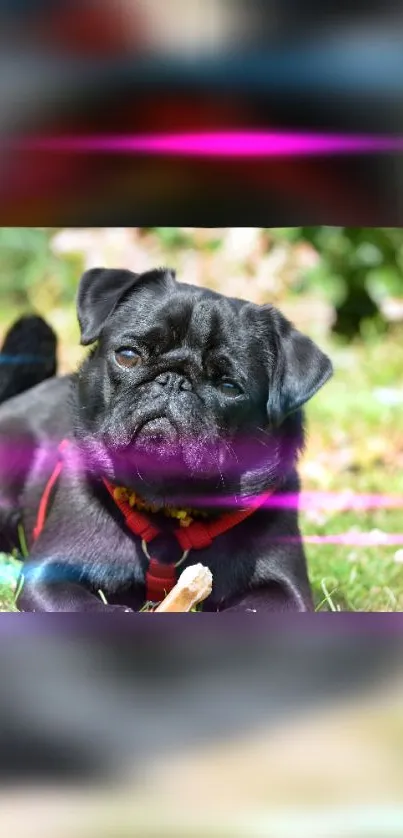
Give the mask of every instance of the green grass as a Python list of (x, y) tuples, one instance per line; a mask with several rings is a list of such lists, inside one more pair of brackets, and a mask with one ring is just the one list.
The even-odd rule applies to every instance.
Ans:
[[(339, 492), (347, 489), (356, 493), (403, 495), (403, 401), (394, 405), (383, 405), (377, 398), (378, 388), (389, 388), (395, 391), (397, 398), (403, 396), (403, 346), (397, 335), (379, 343), (342, 348), (336, 346), (329, 350), (335, 365), (335, 376), (310, 404), (307, 412), (309, 433), (307, 451), (302, 464), (304, 488), (318, 491)], [(399, 546), (378, 546), (368, 547), (324, 545), (306, 545), (309, 567), (317, 607), (361, 611), (403, 611), (403, 564), (398, 561)], [(380, 530), (386, 533), (403, 533), (401, 509), (373, 509), (362, 511), (343, 511), (320, 516), (301, 514), (303, 534), (329, 535), (348, 532), (353, 527), (361, 533)], [(329, 592), (331, 601), (325, 596), (324, 588)]]
[(0, 553), (0, 612), (14, 612), (18, 610), (15, 605), (15, 596), (21, 564), (17, 559), (11, 556)]
[[(391, 388), (398, 396), (403, 394), (403, 343), (397, 335), (378, 343), (345, 347), (335, 344), (327, 347), (335, 366), (335, 376), (309, 404), (307, 412), (308, 435), (307, 448), (301, 464), (304, 490), (341, 492), (347, 489), (356, 493), (403, 495), (403, 402), (390, 405), (382, 404), (376, 396), (377, 388)], [(394, 546), (363, 547), (307, 544), (306, 551), (317, 610), (386, 611), (403, 611), (403, 564), (396, 555), (401, 548)], [(386, 533), (403, 532), (403, 515), (400, 509), (374, 509), (357, 512), (349, 510), (326, 513), (314, 510), (301, 513), (302, 532), (306, 535), (324, 535), (346, 533), (352, 528), (361, 532), (380, 530)], [(19, 565), (16, 558), (0, 555), (0, 611), (15, 611), (14, 594)]]

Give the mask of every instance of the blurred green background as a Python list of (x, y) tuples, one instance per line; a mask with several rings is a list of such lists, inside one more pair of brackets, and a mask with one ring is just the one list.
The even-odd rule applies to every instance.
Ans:
[[(348, 509), (348, 492), (396, 495), (403, 497), (403, 229), (379, 228), (341, 228), (323, 227), (281, 228), (96, 228), (92, 229), (0, 228), (0, 339), (15, 316), (33, 309), (47, 316), (60, 338), (59, 364), (62, 372), (74, 370), (82, 357), (74, 305), (78, 281), (83, 270), (94, 266), (127, 267), (139, 272), (163, 264), (177, 269), (178, 279), (262, 303), (273, 302), (302, 330), (311, 336), (331, 355), (336, 375), (307, 407), (308, 443), (301, 465), (304, 490), (340, 492), (338, 507), (331, 510), (314, 505), (301, 515), (304, 534), (373, 533), (375, 541), (381, 542), (383, 533), (403, 532), (401, 509), (371, 509), (355, 512)], [(306, 545), (317, 609), (403, 611), (403, 548), (378, 544), (368, 547)], [(3, 584), (0, 588), (0, 606), (12, 609), (11, 589), (16, 569), (8, 557), (3, 557)]]

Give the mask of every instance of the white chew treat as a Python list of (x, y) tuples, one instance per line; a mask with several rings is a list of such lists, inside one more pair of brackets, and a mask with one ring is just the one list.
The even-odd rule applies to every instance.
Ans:
[(212, 575), (209, 569), (201, 564), (197, 564), (186, 568), (182, 573), (177, 583), (164, 600), (156, 607), (155, 612), (188, 612), (195, 606), (207, 598), (212, 590)]
[(210, 570), (206, 567), (199, 563), (188, 567), (182, 572), (177, 584), (179, 589), (185, 588), (194, 593), (199, 594), (205, 598), (211, 593), (212, 587), (212, 575)]

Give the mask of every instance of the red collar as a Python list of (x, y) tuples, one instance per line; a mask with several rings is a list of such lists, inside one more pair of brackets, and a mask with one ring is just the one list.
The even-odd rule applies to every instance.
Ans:
[[(183, 551), (182, 559), (175, 564), (163, 564), (149, 555), (148, 546), (160, 533), (160, 529), (156, 525), (146, 514), (130, 506), (129, 501), (115, 497), (115, 487), (107, 480), (103, 478), (103, 483), (124, 517), (126, 525), (130, 531), (141, 539), (144, 552), (149, 561), (149, 566), (146, 575), (146, 600), (152, 602), (161, 602), (177, 582), (176, 568), (187, 558), (190, 549), (206, 549), (213, 543), (214, 539), (228, 531), (252, 515), (256, 510), (262, 506), (273, 491), (268, 492), (254, 500), (253, 505), (246, 509), (224, 514), (219, 518), (212, 521), (194, 521), (186, 528), (178, 527), (174, 528), (173, 533)], [(63, 469), (63, 452), (69, 445), (69, 441), (65, 440), (59, 445), (59, 460), (46, 486), (40, 502), (36, 524), (33, 533), (34, 541), (38, 538), (45, 526), (47, 511), (52, 491)]]

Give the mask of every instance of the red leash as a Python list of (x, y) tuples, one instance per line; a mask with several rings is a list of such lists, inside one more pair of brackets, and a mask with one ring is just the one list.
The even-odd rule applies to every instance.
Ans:
[[(176, 569), (187, 557), (190, 550), (206, 549), (213, 543), (214, 539), (228, 531), (252, 515), (257, 508), (261, 507), (272, 493), (272, 491), (260, 496), (250, 508), (231, 513), (227, 513), (215, 520), (209, 522), (199, 521), (194, 521), (186, 527), (177, 527), (172, 532), (184, 553), (177, 564), (165, 564), (150, 556), (147, 547), (162, 531), (150, 520), (148, 516), (132, 507), (127, 500), (115, 497), (116, 488), (104, 478), (103, 483), (124, 517), (128, 529), (142, 541), (142, 548), (149, 562), (149, 566), (146, 575), (146, 600), (152, 602), (160, 602), (172, 589), (177, 581)], [(52, 491), (59, 478), (63, 468), (63, 452), (69, 445), (69, 441), (65, 440), (59, 445), (59, 460), (46, 486), (40, 502), (36, 524), (32, 534), (35, 541), (44, 529), (50, 499)]]

